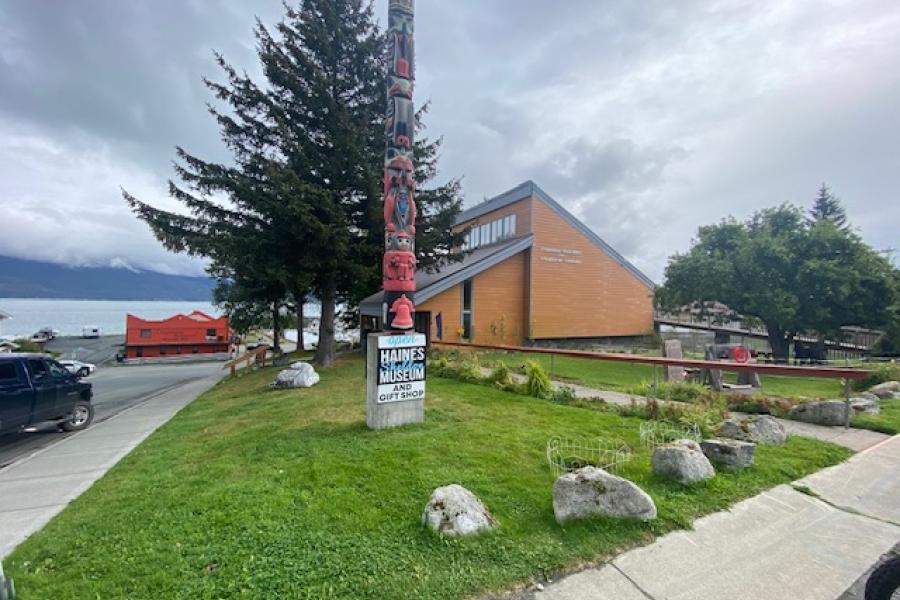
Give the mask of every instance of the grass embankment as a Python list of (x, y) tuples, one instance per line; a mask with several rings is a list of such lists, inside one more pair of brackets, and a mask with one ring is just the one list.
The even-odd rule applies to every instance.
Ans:
[(892, 435), (896, 434), (900, 434), (900, 399), (880, 400), (880, 414), (862, 414), (854, 416), (852, 423), (854, 427), (864, 428)]
[[(794, 437), (786, 446), (758, 448), (757, 466), (689, 487), (658, 479), (650, 473), (648, 451), (640, 451), (621, 473), (645, 488), (658, 504), (659, 519), (651, 523), (597, 519), (560, 526), (554, 520), (551, 501), (552, 474), (545, 462), (545, 442), (554, 435), (617, 438), (638, 449), (639, 419), (547, 402), (486, 387), (437, 378), (429, 379), (426, 424), (376, 432), (365, 428), (363, 362), (354, 356), (321, 373), (321, 384), (309, 390), (268, 391), (276, 370), (268, 369), (223, 382), (193, 403), (148, 439), (43, 530), (26, 541), (6, 562), (8, 574), (15, 577), (21, 600), (83, 598), (314, 598), (455, 599), (497, 588), (616, 552), (675, 528), (688, 526), (692, 519), (847, 458), (848, 450), (818, 441)], [(499, 531), (474, 539), (445, 539), (422, 528), (418, 519), (433, 488), (456, 481), (479, 495), (500, 521)]]

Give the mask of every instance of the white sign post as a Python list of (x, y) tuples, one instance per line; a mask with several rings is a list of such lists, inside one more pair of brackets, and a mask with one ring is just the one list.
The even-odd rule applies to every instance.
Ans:
[(424, 421), (424, 412), (426, 357), (426, 341), (424, 335), (419, 333), (403, 334), (375, 333), (367, 337), (367, 425), (374, 430)]

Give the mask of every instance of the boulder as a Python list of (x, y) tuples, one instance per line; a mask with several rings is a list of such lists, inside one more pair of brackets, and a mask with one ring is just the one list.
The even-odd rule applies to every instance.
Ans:
[(900, 382), (896, 381), (888, 381), (874, 386), (869, 389), (869, 392), (882, 399), (888, 399), (893, 398), (895, 393), (900, 393)]
[(690, 484), (712, 478), (715, 474), (715, 470), (697, 442), (686, 439), (682, 439), (669, 444), (658, 446), (654, 451), (651, 459), (652, 469), (655, 474), (677, 481), (683, 484)]
[(271, 385), (276, 388), (307, 388), (311, 387), (319, 382), (320, 378), (311, 364), (302, 361), (293, 363), (286, 369), (278, 373), (275, 382)]
[(474, 535), (496, 528), (497, 522), (477, 496), (459, 484), (452, 484), (447, 486), (436, 488), (425, 508), (422, 518), (423, 524), (440, 533), (453, 536), (467, 536)]
[(820, 401), (806, 402), (792, 407), (789, 413), (788, 418), (809, 423), (830, 426), (837, 426), (844, 425), (846, 421), (846, 403), (842, 400), (824, 400)]
[(744, 468), (754, 465), (755, 451), (756, 445), (753, 443), (730, 439), (710, 439), (702, 442), (701, 447), (704, 454), (712, 463), (728, 468)]
[(557, 522), (561, 523), (570, 520), (600, 515), (616, 518), (630, 518), (642, 520), (651, 520), (656, 518), (657, 510), (651, 497), (634, 483), (611, 474), (597, 467), (588, 466), (559, 477), (553, 485), (553, 507)]
[(749, 415), (741, 417), (733, 417), (723, 422), (718, 431), (718, 437), (733, 439), (761, 444), (775, 445), (785, 443), (787, 439), (787, 433), (783, 425), (774, 418), (768, 415)]
[(880, 410), (879, 401), (877, 397), (872, 398), (864, 396), (860, 397), (856, 397), (850, 398), (850, 405), (855, 414), (879, 414)]

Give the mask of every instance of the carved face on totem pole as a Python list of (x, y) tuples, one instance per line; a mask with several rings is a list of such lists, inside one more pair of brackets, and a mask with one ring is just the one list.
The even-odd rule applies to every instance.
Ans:
[(412, 99), (414, 87), (414, 0), (390, 0), (389, 25), (389, 38), (391, 44), (385, 129), (386, 147), (384, 179), (385, 254), (383, 260), (383, 285), (385, 293), (385, 330), (407, 330), (413, 326), (416, 261), (415, 248), (415, 224), (416, 214), (414, 170), (412, 151), (415, 131), (415, 109)]

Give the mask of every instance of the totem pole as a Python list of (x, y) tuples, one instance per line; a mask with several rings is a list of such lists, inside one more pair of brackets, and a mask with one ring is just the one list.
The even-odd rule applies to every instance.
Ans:
[(414, 73), (414, 0), (389, 0), (389, 38), (391, 51), (387, 85), (386, 146), (383, 183), (384, 191), (385, 251), (382, 264), (384, 296), (383, 312), (384, 332), (370, 334), (367, 339), (367, 392), (366, 417), (368, 428), (380, 429), (424, 421), (426, 353), (426, 339), (424, 334), (414, 332), (414, 296), (416, 289), (415, 219), (416, 215), (413, 151), (415, 116), (413, 101)]
[(414, 76), (414, 0), (389, 0), (389, 23), (390, 63), (388, 68), (386, 130), (386, 152), (383, 185), (384, 189), (385, 252), (383, 259), (384, 331), (410, 331), (414, 324), (414, 304), (416, 260), (415, 249), (415, 222), (416, 214), (413, 151), (415, 116), (413, 100)]

